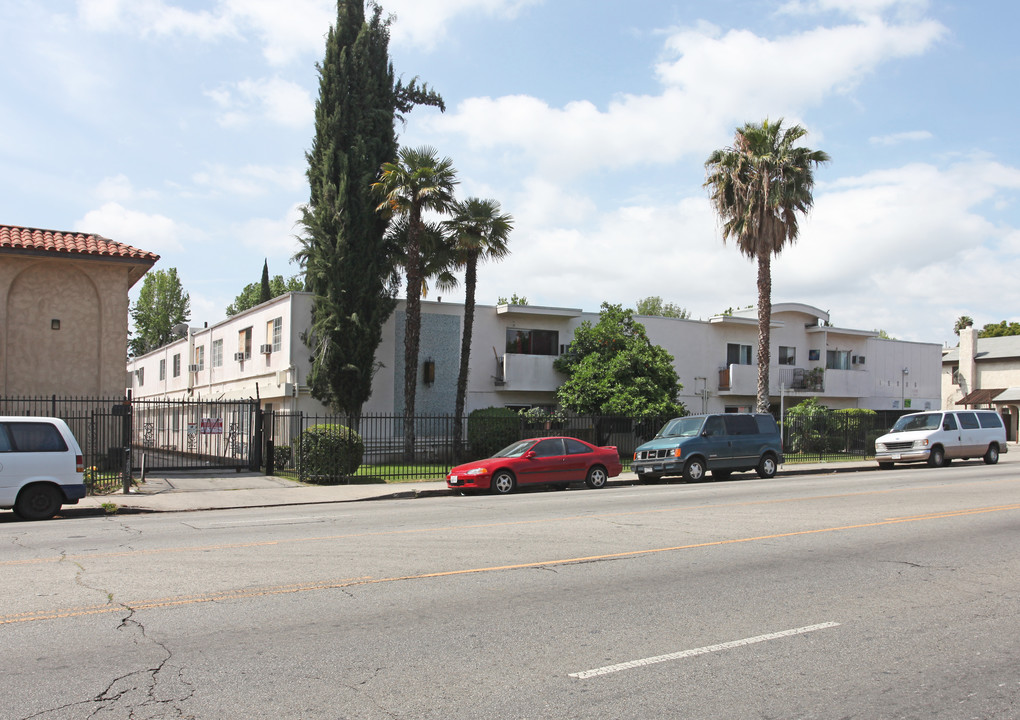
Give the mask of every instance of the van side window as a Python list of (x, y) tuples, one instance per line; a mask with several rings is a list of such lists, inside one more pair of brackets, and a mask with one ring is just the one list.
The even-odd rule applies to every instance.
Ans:
[(957, 425), (954, 414), (948, 413), (944, 417), (942, 429), (945, 431), (951, 431), (957, 429)]
[(758, 427), (753, 417), (746, 415), (725, 415), (724, 419), (728, 435), (752, 435), (758, 433)]
[(774, 434), (778, 433), (778, 428), (775, 420), (772, 415), (760, 414), (762, 415), (756, 415), (755, 418), (759, 434)]
[(1002, 421), (998, 414), (989, 412), (990, 413), (979, 413), (978, 417), (981, 428), (997, 428), (1002, 427)]
[(979, 428), (979, 424), (977, 418), (973, 412), (959, 412), (957, 415), (962, 429), (975, 429)]
[(49, 423), (26, 422), (7, 423), (14, 450), (18, 452), (62, 452), (68, 449), (58, 429)]
[(718, 416), (712, 416), (707, 419), (704, 426), (704, 434), (708, 436), (724, 436), (726, 432), (725, 426), (722, 418)]
[(10, 439), (7, 430), (6, 425), (0, 425), (0, 452), (10, 452), (11, 448)]

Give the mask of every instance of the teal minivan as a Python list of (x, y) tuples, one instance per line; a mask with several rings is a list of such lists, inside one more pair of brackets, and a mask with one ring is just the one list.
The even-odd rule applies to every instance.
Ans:
[(652, 440), (639, 446), (635, 451), (631, 469), (642, 481), (655, 482), (664, 476), (681, 475), (687, 482), (700, 482), (709, 470), (715, 478), (725, 478), (735, 471), (756, 470), (761, 478), (772, 478), (783, 461), (781, 434), (772, 414), (726, 413), (688, 416), (670, 420)]

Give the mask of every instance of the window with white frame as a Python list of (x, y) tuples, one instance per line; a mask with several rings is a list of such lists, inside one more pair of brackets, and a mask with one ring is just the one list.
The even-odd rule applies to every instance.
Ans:
[(194, 357), (195, 361), (194, 364), (197, 366), (197, 370), (200, 371), (204, 370), (204, 346), (197, 346), (195, 349), (195, 353)]
[(748, 345), (729, 343), (727, 346), (727, 365), (752, 365), (752, 347)]
[(826, 369), (850, 370), (851, 354), (849, 350), (826, 350)]
[(781, 365), (796, 365), (796, 348), (787, 346), (779, 346), (779, 354), (778, 363)]
[(138, 382), (138, 386), (144, 386), (144, 367), (139, 368), (135, 371)]
[(239, 331), (238, 340), (238, 353), (242, 355), (243, 359), (250, 359), (252, 352), (252, 328), (249, 327)]
[(166, 362), (165, 358), (159, 360), (159, 380), (162, 381), (166, 379)]
[(271, 343), (274, 354), (280, 352), (282, 348), (282, 317), (277, 317), (267, 323), (267, 343)]
[(181, 373), (181, 357), (180, 353), (173, 354), (173, 369), (172, 371), (173, 377), (179, 377)]
[(222, 338), (217, 340), (213, 340), (211, 347), (211, 361), (212, 367), (221, 367), (223, 364), (223, 342)]

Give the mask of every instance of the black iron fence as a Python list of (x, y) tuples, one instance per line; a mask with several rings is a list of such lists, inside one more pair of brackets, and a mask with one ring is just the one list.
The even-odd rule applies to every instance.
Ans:
[(85, 465), (85, 482), (89, 494), (108, 492), (123, 487), (144, 468), (156, 470), (195, 469), (257, 469), (261, 461), (261, 442), (256, 440), (260, 416), (256, 400), (218, 401), (193, 401), (133, 400), (129, 397), (0, 397), (0, 415), (43, 416), (62, 418), (69, 426), (82, 449)]
[(874, 456), (875, 439), (888, 432), (898, 417), (912, 411), (878, 411), (867, 413), (828, 410), (805, 418), (800, 418), (788, 413), (782, 427), (784, 452), (787, 462), (833, 461), (870, 458)]

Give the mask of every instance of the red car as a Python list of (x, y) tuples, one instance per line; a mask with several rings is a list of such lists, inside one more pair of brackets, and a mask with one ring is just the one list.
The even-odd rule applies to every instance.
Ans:
[(509, 494), (519, 485), (543, 484), (564, 487), (570, 483), (584, 481), (589, 488), (600, 488), (606, 485), (608, 478), (619, 475), (622, 469), (617, 447), (611, 446), (598, 447), (575, 438), (565, 437), (547, 437), (517, 441), (489, 458), (457, 466), (448, 473), (446, 480), (449, 488), (483, 490), (488, 489), (497, 494)]

